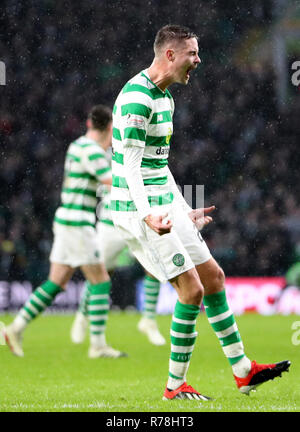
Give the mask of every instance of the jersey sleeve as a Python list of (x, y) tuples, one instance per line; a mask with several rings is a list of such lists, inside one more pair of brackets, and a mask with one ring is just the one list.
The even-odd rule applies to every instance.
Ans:
[(126, 94), (123, 95), (121, 109), (121, 133), (123, 145), (123, 148), (135, 146), (144, 148), (146, 143), (147, 130), (152, 116), (152, 110), (150, 101), (148, 100), (148, 96), (143, 97), (138, 91), (135, 96), (131, 93), (130, 101), (126, 98)]
[(90, 146), (85, 149), (82, 159), (86, 170), (89, 174), (97, 178), (100, 183), (107, 180), (111, 179), (112, 176), (110, 164), (105, 155), (100, 149), (98, 150), (96, 146)]
[(137, 208), (139, 216), (142, 220), (151, 213), (151, 208), (149, 204), (142, 177), (140, 168), (142, 160), (143, 154), (143, 149), (139, 147), (129, 146), (124, 149), (124, 159), (125, 177), (133, 200)]

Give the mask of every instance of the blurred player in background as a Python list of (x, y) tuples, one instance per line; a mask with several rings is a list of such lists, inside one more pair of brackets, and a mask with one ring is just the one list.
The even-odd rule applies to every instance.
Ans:
[(192, 210), (187, 204), (178, 189), (168, 166), (168, 157), (173, 127), (174, 100), (167, 88), (174, 83), (188, 84), (190, 73), (199, 63), (197, 36), (187, 28), (168, 25), (159, 30), (154, 41), (154, 59), (150, 67), (137, 74), (123, 88), (117, 97), (113, 111), (113, 146), (112, 169), (113, 178), (111, 198), (112, 217), (115, 225), (142, 266), (160, 281), (170, 281), (178, 293), (178, 299), (173, 316), (171, 327), (171, 356), (169, 362), (169, 375), (163, 399), (188, 399), (209, 400), (186, 383), (186, 377), (197, 334), (195, 327), (201, 304), (203, 300), (208, 319), (220, 342), (224, 353), (230, 363), (238, 389), (243, 393), (248, 393), (260, 384), (278, 376), (290, 366), (289, 361), (266, 365), (260, 365), (248, 359), (233, 315), (228, 305), (225, 292), (224, 273), (212, 256), (198, 229), (212, 219), (207, 214), (214, 208)]
[[(110, 206), (110, 188), (103, 185), (101, 188), (101, 201), (97, 210), (97, 216), (100, 218), (96, 226), (98, 237), (98, 242), (105, 267), (110, 274), (118, 267), (118, 257), (127, 245), (126, 243), (114, 226), (111, 215)], [(138, 324), (138, 328), (142, 333), (146, 334), (150, 342), (156, 346), (160, 346), (166, 343), (165, 339), (160, 332), (156, 320), (156, 311), (160, 288), (160, 282), (147, 272), (144, 278), (143, 284), (144, 294), (143, 316)], [(76, 314), (71, 330), (71, 340), (75, 343), (83, 343), (88, 325), (88, 311), (87, 307), (90, 289), (87, 283), (82, 294), (79, 309)]]
[(54, 239), (50, 257), (51, 264), (48, 280), (41, 285), (33, 292), (12, 323), (4, 329), (4, 334), (9, 347), (16, 356), (23, 356), (22, 337), (27, 325), (50, 305), (56, 296), (65, 289), (76, 268), (80, 268), (89, 283), (89, 295), (87, 307), (90, 326), (90, 345), (88, 353), (89, 358), (106, 357), (115, 358), (125, 356), (125, 354), (107, 345), (105, 335), (106, 326), (109, 308), (109, 295), (111, 287), (111, 282), (99, 251), (99, 246), (95, 227), (96, 217), (95, 213), (97, 204), (96, 190), (99, 184), (111, 185), (111, 169), (109, 161), (106, 157), (106, 150), (111, 146), (112, 132), (112, 114), (110, 108), (103, 105), (97, 105), (92, 108), (87, 120), (87, 133), (70, 144), (66, 154), (63, 185), (61, 196), (61, 204), (55, 213), (54, 222)]

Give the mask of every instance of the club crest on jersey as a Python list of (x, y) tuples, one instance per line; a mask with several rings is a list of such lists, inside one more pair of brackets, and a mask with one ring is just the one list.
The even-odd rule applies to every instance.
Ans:
[(174, 264), (175, 265), (179, 267), (179, 266), (183, 266), (185, 262), (185, 258), (184, 257), (181, 253), (176, 253), (178, 254), (175, 254), (172, 260)]

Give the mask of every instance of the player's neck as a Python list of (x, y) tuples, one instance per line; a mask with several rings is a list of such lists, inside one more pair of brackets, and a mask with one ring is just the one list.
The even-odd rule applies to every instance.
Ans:
[(110, 145), (111, 139), (110, 140), (110, 135), (108, 131), (104, 131), (102, 132), (98, 130), (94, 129), (88, 129), (85, 136), (90, 139), (94, 140), (96, 142), (106, 151)]
[(173, 83), (173, 80), (169, 70), (162, 64), (158, 61), (154, 59), (153, 63), (151, 65), (147, 70), (149, 75), (150, 80), (158, 87), (163, 91), (165, 91), (168, 87), (170, 85)]

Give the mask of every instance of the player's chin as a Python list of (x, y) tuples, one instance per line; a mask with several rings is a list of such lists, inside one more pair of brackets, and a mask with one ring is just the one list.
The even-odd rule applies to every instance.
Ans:
[(189, 81), (190, 77), (189, 75), (185, 75), (181, 78), (180, 83), (186, 85), (187, 85)]

